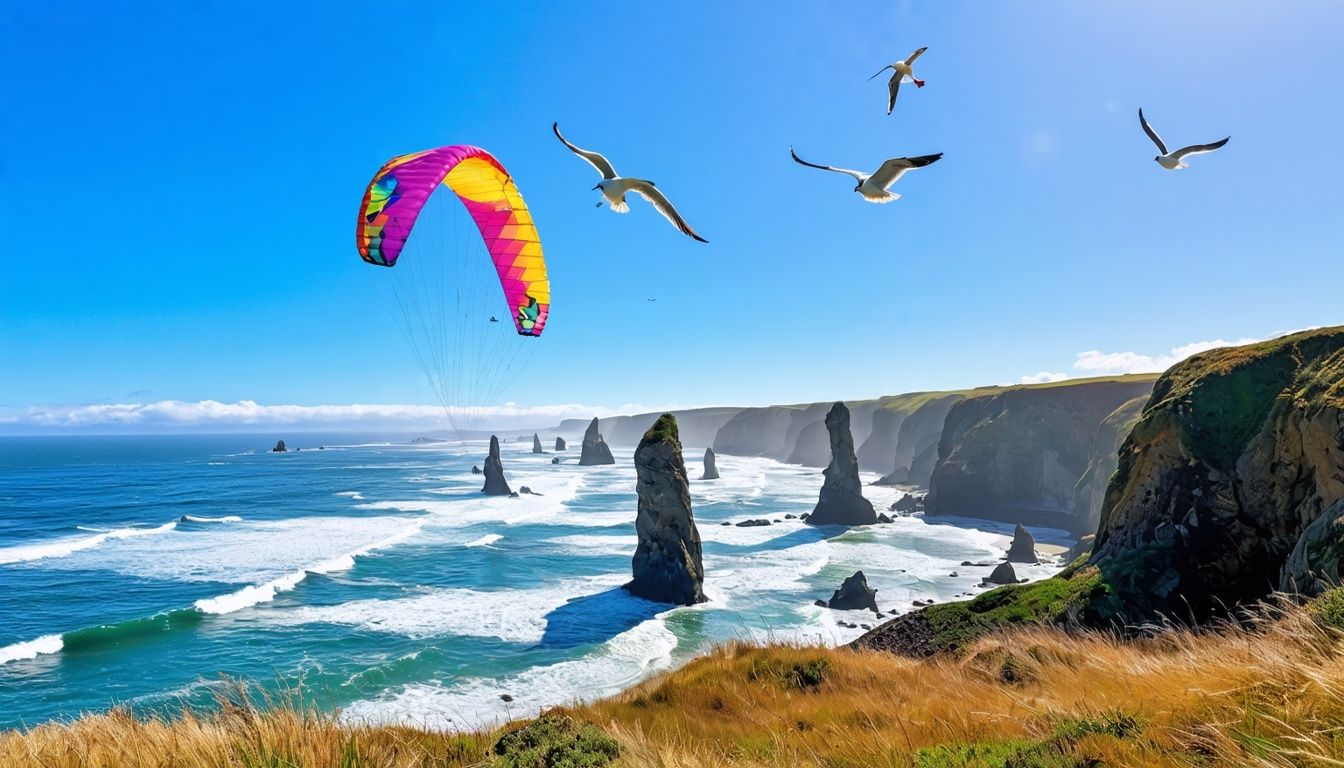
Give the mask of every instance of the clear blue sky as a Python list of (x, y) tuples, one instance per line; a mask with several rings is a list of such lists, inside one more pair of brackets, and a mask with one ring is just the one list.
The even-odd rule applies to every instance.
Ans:
[[(1013, 381), (1039, 371), (1070, 373), (1079, 351), (1164, 354), (1181, 345), (1339, 322), (1344, 268), (1338, 185), (1344, 168), (1336, 74), (1344, 70), (1344, 6), (1331, 2), (1255, 3), (1061, 2), (447, 3), (212, 2), (3, 4), (0, 8), (0, 199), (9, 256), (0, 280), (0, 405), (209, 400), (278, 403), (432, 403), (430, 393), (352, 246), (355, 208), (371, 173), (390, 155), (451, 143), (476, 143), (496, 153), (517, 179), (541, 231), (553, 284), (553, 319), (531, 362), (537, 378), (514, 385), (503, 398), (526, 404), (766, 404)], [(711, 244), (685, 239), (639, 200), (628, 217), (594, 208), (596, 175), (550, 136), (553, 119), (579, 144), (604, 151), (624, 173), (654, 179)], [(870, 170), (888, 156), (945, 151), (943, 161), (900, 182), (901, 201), (884, 207), (862, 203), (847, 180), (790, 163), (790, 143), (807, 159)], [(1233, 135), (1227, 148), (1178, 173), (1160, 171), (1135, 117), (1139, 105), (1172, 146)], [(866, 77), (921, 44), (930, 47), (917, 68), (927, 88), (904, 87), (895, 115), (884, 116), (884, 82)]]

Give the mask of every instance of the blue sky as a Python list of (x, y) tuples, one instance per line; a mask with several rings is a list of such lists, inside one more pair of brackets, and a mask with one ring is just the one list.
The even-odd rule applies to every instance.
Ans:
[[(523, 378), (500, 397), (526, 406), (755, 404), (808, 401), (1012, 381), (1038, 373), (1081, 375), (1080, 352), (1120, 370), (1192, 343), (1250, 338), (1339, 321), (1342, 246), (1337, 185), (1344, 167), (1333, 73), (1344, 70), (1341, 4), (1085, 2), (1006, 2), (609, 4), (573, 3), (6, 3), (0, 10), (0, 194), (10, 258), (0, 281), (0, 405), (12, 410), (46, 405), (216, 401), (269, 404), (432, 404), (432, 395), (352, 243), (355, 209), (368, 178), (388, 156), (432, 146), (472, 142), (492, 150), (513, 173), (536, 218), (553, 280), (553, 316)], [(605, 152), (622, 172), (655, 180), (711, 244), (687, 240), (639, 200), (628, 217), (594, 208), (596, 175), (549, 134), (554, 119), (574, 142)], [(883, 207), (862, 203), (847, 180), (790, 163), (789, 144), (810, 160), (871, 170), (886, 157), (942, 151), (945, 159), (900, 181), (901, 201)], [(1139, 105), (1172, 146), (1233, 135), (1227, 148), (1178, 173), (1161, 171), (1134, 115)], [(885, 117), (883, 79), (865, 80), (882, 65), (927, 44), (917, 70), (927, 88), (904, 88), (894, 116)]]

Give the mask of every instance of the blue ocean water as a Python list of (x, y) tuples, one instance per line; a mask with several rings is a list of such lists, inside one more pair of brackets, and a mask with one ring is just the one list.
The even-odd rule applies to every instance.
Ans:
[[(623, 593), (634, 548), (635, 481), (630, 449), (618, 450), (614, 467), (578, 467), (577, 452), (533, 455), (530, 440), (503, 444), (505, 470), (514, 489), (527, 485), (538, 494), (513, 499), (484, 497), (470, 466), (483, 462), (485, 442), (416, 444), (361, 435), (323, 435), (290, 440), (290, 453), (270, 454), (275, 436), (216, 436), (0, 438), (0, 727), (13, 727), (120, 705), (165, 710), (209, 705), (226, 678), (249, 680), (272, 689), (303, 689), (312, 700), (354, 719), (467, 728), (613, 692), (730, 639), (841, 643), (863, 632), (837, 622), (872, 623), (871, 614), (833, 612), (813, 605), (858, 568), (865, 571), (883, 609), (907, 610), (916, 598), (945, 600), (973, 590), (986, 569), (960, 568), (960, 562), (997, 559), (1005, 542), (1005, 526), (964, 520), (935, 524), (918, 517), (847, 531), (812, 528), (783, 516), (811, 511), (821, 482), (821, 471), (755, 458), (719, 456), (721, 481), (692, 482), (692, 501), (704, 544), (708, 604), (684, 609), (651, 603)], [(781, 522), (756, 529), (721, 524), (758, 516)], [(895, 489), (870, 488), (869, 496), (883, 508), (900, 494)], [(1056, 564), (1027, 567), (1029, 578), (1049, 576)], [(1041, 539), (1062, 541), (1060, 533), (1041, 530)]]

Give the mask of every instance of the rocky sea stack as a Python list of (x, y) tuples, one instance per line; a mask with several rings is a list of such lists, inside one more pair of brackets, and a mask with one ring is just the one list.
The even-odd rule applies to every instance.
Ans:
[(485, 482), (481, 492), (489, 495), (508, 495), (512, 492), (505, 479), (500, 456), (499, 443), (497, 437), (492, 435), (490, 439), (489, 452), (484, 464), (484, 470)]
[[(579, 462), (580, 466), (603, 465), (615, 464), (614, 458), (611, 451), (599, 431), (599, 420), (595, 416), (592, 420), (583, 437), (581, 455)], [(678, 454), (680, 450), (678, 446)]]
[(1007, 553), (1006, 561), (1019, 563), (1034, 564), (1039, 562), (1036, 554), (1034, 536), (1019, 523), (1015, 528), (1013, 539)]
[(554, 450), (558, 452), (567, 450), (565, 440), (561, 437), (556, 437), (555, 442), (555, 446)]
[[(633, 595), (653, 601), (689, 605), (704, 602), (701, 541), (692, 513), (688, 482), (675, 417), (665, 413), (645, 433), (635, 453), (638, 505), (636, 528), (638, 543), (632, 562), (633, 579), (624, 586)], [(595, 418), (588, 432), (596, 433), (597, 422)], [(585, 436), (585, 455), (589, 441)]]
[(287, 449), (284, 440), (279, 440), (276, 445), (270, 452), (287, 452)]
[(712, 448), (707, 448), (704, 456), (702, 480), (710, 480), (719, 479), (719, 474), (717, 470), (715, 455)]
[(532, 454), (540, 454), (544, 453), (541, 442), (537, 433), (534, 433), (533, 438)]
[(818, 503), (806, 522), (812, 525), (868, 525), (877, 523), (877, 515), (871, 503), (863, 497), (856, 456), (850, 428), (850, 417), (848, 408), (842, 402), (836, 402), (826, 415), (825, 422), (829, 435), (831, 451), (831, 460), (824, 472), (825, 479), (822, 486)]
[(826, 605), (830, 608), (840, 610), (871, 610), (879, 613), (875, 598), (876, 590), (868, 586), (864, 573), (860, 570), (844, 580), (840, 588), (836, 590)]

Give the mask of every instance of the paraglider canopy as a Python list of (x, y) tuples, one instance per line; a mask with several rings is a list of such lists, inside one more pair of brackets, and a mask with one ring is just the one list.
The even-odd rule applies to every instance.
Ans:
[(362, 259), (371, 264), (394, 268), (427, 200), (441, 183), (455, 193), (476, 224), (494, 266), (519, 335), (540, 336), (546, 324), (550, 306), (549, 283), (539, 238), (528, 209), (511, 177), (497, 159), (483, 149), (468, 145), (453, 145), (394, 157), (381, 167), (368, 186), (361, 202), (356, 231), (356, 244)]

